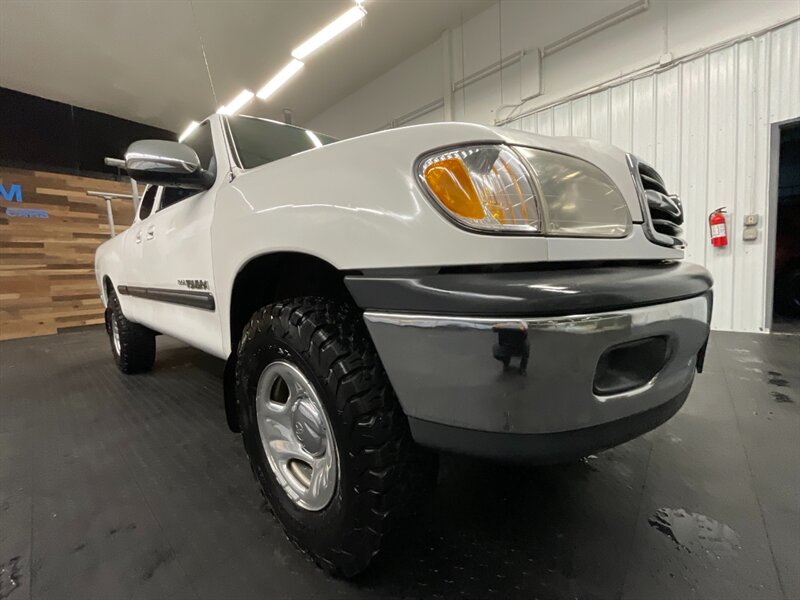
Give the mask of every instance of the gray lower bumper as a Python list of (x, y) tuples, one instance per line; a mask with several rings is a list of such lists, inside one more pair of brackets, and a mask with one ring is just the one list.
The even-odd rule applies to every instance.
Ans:
[(607, 423), (585, 428), (555, 433), (513, 434), (481, 431), (456, 427), (410, 418), (409, 423), (414, 439), (421, 445), (446, 451), (486, 458), (535, 464), (558, 464), (579, 458), (626, 442), (653, 429), (671, 418), (683, 405), (689, 393), (691, 384), (679, 395), (665, 403), (645, 411)]
[(402, 407), (412, 422), (429, 422), (463, 429), (512, 435), (569, 432), (614, 422), (666, 405), (687, 392), (693, 379), (698, 354), (709, 336), (710, 292), (692, 298), (625, 310), (548, 318), (479, 318), (417, 315), (366, 311), (364, 318)]

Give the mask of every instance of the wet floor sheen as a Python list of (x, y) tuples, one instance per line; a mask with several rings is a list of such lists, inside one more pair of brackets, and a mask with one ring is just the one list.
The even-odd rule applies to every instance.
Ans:
[(741, 549), (739, 536), (728, 526), (704, 515), (695, 513), (688, 513), (683, 509), (660, 508), (648, 521), (651, 525), (674, 541), (677, 547), (690, 553), (704, 552), (713, 554), (717, 558), (730, 555)]
[(39, 598), (529, 598), (634, 599), (649, 598), (800, 599), (800, 337), (714, 333), (705, 367), (683, 409), (664, 426), (627, 444), (566, 466), (527, 469), (444, 456), (437, 492), (415, 519), (399, 531), (372, 569), (351, 583), (330, 579), (291, 546), (264, 507), (237, 436), (227, 432), (221, 400), (221, 362), (161, 337), (156, 368), (152, 374), (128, 378), (115, 371), (103, 332), (94, 330), (0, 344), (0, 600)]

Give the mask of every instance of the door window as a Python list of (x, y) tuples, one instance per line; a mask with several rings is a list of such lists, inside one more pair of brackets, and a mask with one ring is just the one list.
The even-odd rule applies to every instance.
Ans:
[[(213, 149), (213, 138), (209, 121), (205, 121), (182, 142), (197, 152), (201, 167), (215, 176), (216, 174), (216, 161)], [(199, 193), (199, 190), (165, 187), (162, 193), (160, 202), (157, 210), (161, 210)]]
[(139, 208), (139, 220), (144, 220), (151, 214), (156, 198), (158, 187), (153, 185), (149, 185), (142, 196)]
[(205, 121), (198, 127), (182, 142), (192, 148), (197, 154), (202, 168), (216, 174), (216, 168), (213, 147), (213, 141), (210, 123), (209, 121)]
[(185, 189), (179, 188), (164, 188), (158, 210), (161, 210), (177, 203), (184, 199), (189, 197), (198, 193), (198, 190)]

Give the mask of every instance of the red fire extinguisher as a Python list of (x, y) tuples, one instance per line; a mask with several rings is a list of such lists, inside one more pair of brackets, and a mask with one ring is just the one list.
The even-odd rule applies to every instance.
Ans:
[(728, 245), (727, 228), (725, 214), (727, 208), (723, 207), (715, 210), (709, 216), (709, 222), (711, 241), (713, 247), (724, 247)]

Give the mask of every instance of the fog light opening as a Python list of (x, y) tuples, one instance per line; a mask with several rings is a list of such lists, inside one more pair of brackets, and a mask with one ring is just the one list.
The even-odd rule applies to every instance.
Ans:
[(606, 350), (598, 361), (594, 379), (594, 394), (601, 396), (614, 395), (642, 387), (652, 380), (664, 367), (668, 359), (668, 338), (664, 336), (655, 336), (618, 345)]

